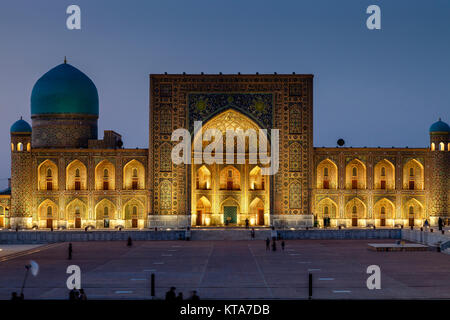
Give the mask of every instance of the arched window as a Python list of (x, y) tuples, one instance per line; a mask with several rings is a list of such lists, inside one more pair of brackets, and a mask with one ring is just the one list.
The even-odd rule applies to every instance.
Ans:
[(409, 173), (410, 177), (412, 177), (414, 176), (414, 168), (410, 168), (410, 175)]
[(137, 214), (137, 206), (133, 206), (132, 211), (132, 213), (135, 217)]
[(382, 167), (381, 170), (381, 176), (384, 177), (385, 177), (386, 174), (385, 167)]
[(19, 151), (23, 151), (23, 145), (20, 141), (17, 146), (17, 150)]
[(52, 208), (53, 207), (49, 206), (47, 208), (47, 216), (52, 216)]
[(80, 177), (80, 170), (77, 168), (75, 171), (75, 177), (78, 178)]
[(324, 206), (324, 216), (328, 216), (329, 212), (329, 209), (327, 205), (325, 208)]
[(324, 170), (324, 176), (327, 177), (328, 177), (328, 167), (325, 167)]
[(355, 167), (353, 167), (352, 172), (352, 176), (355, 177), (357, 176), (357, 168)]
[(445, 151), (445, 146), (443, 142), (442, 141), (439, 145), (439, 150), (441, 151)]
[(80, 215), (80, 209), (81, 208), (77, 207), (75, 209), (75, 215)]
[(385, 213), (385, 207), (383, 207), (385, 206), (381, 207), (381, 214), (384, 215)]
[(411, 206), (409, 208), (409, 213), (410, 215), (414, 215), (414, 208), (415, 207)]
[(358, 207), (354, 206), (352, 208), (352, 213), (355, 214), (357, 213), (357, 208)]
[(15, 144), (11, 143), (11, 151), (14, 151), (14, 145)]
[(104, 208), (104, 216), (107, 217), (108, 217), (109, 211), (109, 209), (106, 205)]
[(31, 144), (29, 143), (27, 143), (27, 151), (30, 152), (31, 150)]
[(433, 143), (435, 142), (431, 143), (431, 151), (435, 151), (435, 143)]
[(103, 190), (109, 190), (109, 183), (108, 179), (109, 177), (109, 173), (107, 169), (104, 169), (103, 186)]
[(52, 170), (49, 168), (47, 171), (47, 178), (51, 178), (52, 176)]
[(133, 168), (133, 172), (132, 170), (133, 173), (132, 174), (133, 178), (137, 178), (138, 176), (138, 172), (136, 168)]

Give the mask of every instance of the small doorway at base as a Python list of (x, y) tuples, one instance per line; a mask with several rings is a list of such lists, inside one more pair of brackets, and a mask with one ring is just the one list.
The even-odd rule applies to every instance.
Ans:
[(109, 228), (110, 224), (110, 220), (108, 219), (104, 219), (104, 228)]
[(414, 218), (409, 218), (409, 226), (414, 226)]
[(197, 210), (196, 219), (196, 224), (197, 226), (201, 226), (202, 224), (202, 210)]
[(380, 226), (384, 227), (385, 225), (386, 227), (386, 219), (385, 218), (381, 218), (380, 221)]
[(224, 222), (226, 225), (229, 224), (236, 224), (237, 222), (237, 207), (235, 206), (224, 206)]
[(258, 225), (264, 225), (264, 209), (262, 208), (258, 208), (257, 215), (257, 221)]
[(358, 218), (352, 218), (352, 225), (353, 227), (357, 227), (358, 225)]
[(75, 228), (81, 228), (81, 218), (77, 217), (76, 219), (75, 217)]
[(132, 228), (137, 228), (138, 226), (138, 219), (134, 218), (132, 220)]
[(52, 228), (53, 224), (53, 220), (51, 219), (47, 219), (47, 228)]

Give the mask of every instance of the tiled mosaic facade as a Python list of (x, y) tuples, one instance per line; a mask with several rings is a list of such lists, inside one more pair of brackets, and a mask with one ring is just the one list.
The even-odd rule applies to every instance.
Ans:
[[(436, 223), (438, 216), (449, 218), (449, 139), (446, 133), (430, 135), (430, 148), (412, 149), (400, 148), (313, 148), (313, 79), (312, 75), (150, 75), (150, 94), (149, 149), (121, 149), (117, 144), (121, 136), (109, 131), (104, 140), (94, 140), (92, 133), (82, 133), (83, 138), (89, 136), (87, 147), (78, 134), (69, 131), (58, 137), (58, 128), (45, 128), (56, 134), (47, 140), (33, 124), (33, 142), (30, 134), (11, 134), (12, 149), (11, 196), (0, 194), (0, 216), (5, 226), (82, 228), (88, 226), (100, 228), (184, 227), (190, 225), (224, 225), (231, 214), (231, 224), (244, 224), (246, 218), (254, 225), (289, 227), (323, 225), (325, 217), (329, 217), (331, 225), (349, 227), (411, 225), (421, 226), (427, 218), (432, 225)], [(194, 141), (193, 123), (202, 119), (204, 128), (216, 128), (223, 130), (228, 127), (279, 129), (279, 172), (273, 176), (261, 176), (261, 164), (209, 164), (176, 165), (171, 162), (171, 151), (176, 142), (171, 141), (171, 133), (178, 128), (188, 128)]]

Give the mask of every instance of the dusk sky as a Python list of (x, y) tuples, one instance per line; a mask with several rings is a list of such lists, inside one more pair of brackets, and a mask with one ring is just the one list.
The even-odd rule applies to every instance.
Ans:
[[(103, 138), (103, 130), (110, 129), (122, 134), (125, 148), (148, 147), (149, 73), (273, 73), (298, 73), (314, 74), (314, 146), (335, 146), (337, 138), (344, 138), (348, 146), (427, 147), (429, 143), (428, 128), (439, 117), (449, 123), (450, 89), (450, 1), (374, 0), (297, 0), (293, 1), (277, 0), (162, 0), (158, 1), (80, 0), (42, 0), (36, 1), (2, 0), (0, 4), (0, 146), (0, 189), (5, 187), (10, 173), (10, 125), (21, 117), (30, 122), (30, 96), (33, 85), (43, 74), (67, 58), (68, 62), (88, 75), (97, 86), (100, 103), (99, 138)], [(66, 26), (66, 7), (75, 3), (81, 7), (81, 30), (68, 30)], [(366, 26), (366, 7), (374, 3), (381, 7), (381, 30), (368, 30)]]

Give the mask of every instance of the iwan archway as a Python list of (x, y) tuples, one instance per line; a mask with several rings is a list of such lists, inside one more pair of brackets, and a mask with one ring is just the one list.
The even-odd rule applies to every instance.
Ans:
[[(237, 110), (228, 109), (212, 118), (207, 122), (202, 124), (202, 130), (197, 131), (192, 141), (191, 178), (190, 186), (191, 194), (191, 226), (244, 226), (247, 219), (250, 225), (268, 226), (270, 222), (269, 214), (270, 210), (270, 175), (261, 175), (261, 169), (265, 166), (259, 162), (258, 152), (262, 143), (268, 147), (266, 155), (270, 157), (270, 150), (269, 139), (265, 134), (260, 136), (259, 132), (260, 126), (253, 120)], [(240, 128), (246, 137), (240, 141), (245, 141), (244, 147), (238, 147), (236, 142), (240, 139), (236, 137), (230, 142), (227, 138), (227, 129), (237, 132)], [(202, 146), (202, 152), (198, 152), (198, 145)], [(213, 159), (207, 159), (206, 155), (211, 155)], [(256, 133), (253, 137), (249, 129)], [(256, 159), (256, 163), (252, 163), (251, 159)], [(251, 146), (257, 146), (256, 151)], [(233, 145), (233, 152), (229, 149)], [(233, 163), (226, 161), (233, 159)], [(219, 145), (223, 146), (221, 151)], [(209, 135), (204, 133), (214, 133)], [(227, 150), (227, 141), (229, 145)]]

